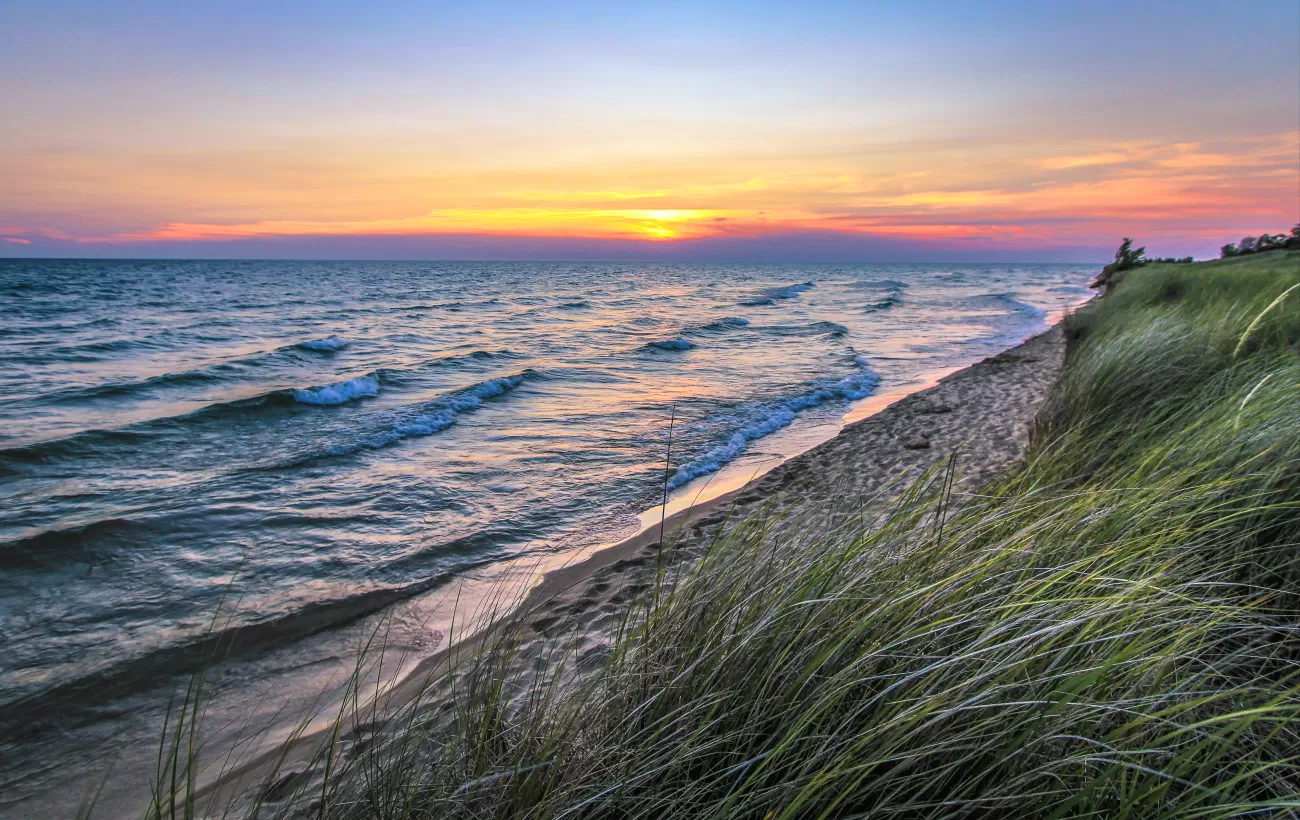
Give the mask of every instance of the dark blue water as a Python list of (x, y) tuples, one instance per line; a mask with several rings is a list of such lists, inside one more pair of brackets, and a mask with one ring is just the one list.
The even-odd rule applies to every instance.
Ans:
[[(48, 705), (112, 701), (192, 668), (213, 639), (237, 639), (240, 652), (252, 653), (339, 625), (493, 563), (560, 543), (571, 533), (616, 535), (663, 494), (669, 413), (675, 417), (668, 486), (685, 492), (777, 430), (838, 417), (875, 389), (983, 358), (1043, 328), (1048, 313), (1080, 300), (1092, 266), (758, 266), (752, 265), (43, 261), (0, 260), (0, 715), (17, 726)], [(233, 615), (214, 627), (213, 614), (234, 600)]]

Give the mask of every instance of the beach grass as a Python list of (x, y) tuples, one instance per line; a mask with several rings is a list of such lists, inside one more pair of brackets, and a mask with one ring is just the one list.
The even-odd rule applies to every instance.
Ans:
[(508, 629), (396, 718), (377, 740), (286, 800), (258, 803), (260, 813), (377, 818), (745, 817), (1018, 817), (1193, 818), (1300, 815), (1300, 252), (1276, 252), (1206, 263), (1146, 266), (1120, 275), (1105, 297), (1065, 320), (1071, 348), (1061, 379), (1039, 414), (1030, 450), (1023, 460), (972, 495), (953, 492), (960, 451), (885, 506), (868, 504), (847, 524), (781, 520), (779, 507), (726, 528), (701, 556), (662, 564), (652, 587), (627, 614), (599, 667), (576, 669), (570, 634), (520, 667), (521, 640)]

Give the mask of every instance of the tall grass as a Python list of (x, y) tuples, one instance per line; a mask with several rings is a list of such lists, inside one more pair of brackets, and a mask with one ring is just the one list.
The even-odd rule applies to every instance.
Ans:
[(1276, 253), (1195, 265), (1155, 265), (1127, 273), (1103, 301), (1068, 319), (1071, 348), (1065, 372), (1041, 413), (1028, 458), (971, 497), (953, 498), (954, 458), (909, 489), (881, 519), (869, 509), (843, 527), (758, 516), (728, 528), (703, 556), (667, 571), (628, 615), (603, 666), (577, 675), (563, 640), (530, 660), (530, 674), (520, 675), (519, 643), (508, 633), (455, 674), (448, 709), (417, 708), (309, 795), (261, 809), (337, 817), (399, 818), (734, 817), (1032, 817), (1181, 818), (1300, 815), (1300, 290), (1277, 300), (1300, 280), (1300, 252)]

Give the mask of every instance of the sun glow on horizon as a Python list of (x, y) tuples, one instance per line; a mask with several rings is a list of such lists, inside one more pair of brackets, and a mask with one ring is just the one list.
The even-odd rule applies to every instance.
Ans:
[[(481, 202), (477, 207), (438, 207), (410, 216), (366, 217), (361, 206), (353, 219), (263, 219), (251, 221), (174, 221), (139, 230), (70, 237), (77, 244), (111, 246), (138, 243), (232, 242), (267, 237), (429, 236), (470, 235), (668, 243), (719, 238), (740, 239), (791, 233), (817, 233), (913, 240), (1000, 243), (1029, 241), (1049, 248), (1082, 226), (1101, 242), (1127, 230), (1175, 236), (1183, 241), (1223, 239), (1224, 226), (1245, 213), (1275, 211), (1284, 218), (1289, 198), (1300, 184), (1300, 170), (1289, 156), (1291, 146), (1300, 144), (1300, 131), (1206, 147), (1199, 144), (1092, 146), (1092, 152), (1015, 158), (1012, 151), (995, 146), (984, 151), (984, 168), (969, 162), (981, 149), (927, 155), (919, 151), (886, 158), (892, 168), (833, 166), (810, 160), (778, 177), (760, 178), (738, 170), (729, 181), (723, 168), (710, 169), (708, 179), (692, 180), (699, 170), (656, 169), (658, 187), (567, 188), (560, 180), (510, 193), (493, 192), (491, 179), (466, 181), (440, 198)], [(23, 239), (33, 234), (12, 226), (0, 233)], [(414, 209), (421, 196), (404, 195)], [(386, 209), (402, 207), (396, 198)]]

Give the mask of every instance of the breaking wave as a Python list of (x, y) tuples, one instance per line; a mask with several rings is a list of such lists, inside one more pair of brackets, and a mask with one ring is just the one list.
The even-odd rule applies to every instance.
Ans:
[(1009, 309), (1020, 314), (1037, 319), (1042, 319), (1047, 316), (1047, 312), (1033, 305), (1020, 301), (1009, 293), (999, 293), (995, 294), (989, 294), (976, 301), (983, 304), (1004, 309)]
[(755, 306), (772, 305), (778, 300), (786, 300), (795, 298), (801, 293), (815, 287), (814, 282), (806, 282), (765, 289), (756, 298), (739, 303), (745, 306)]
[(291, 390), (292, 398), (299, 403), (322, 406), (338, 405), (359, 399), (377, 396), (379, 392), (379, 376), (374, 373), (325, 386), (302, 389)]
[(668, 482), (668, 488), (674, 489), (697, 477), (713, 473), (745, 451), (750, 443), (786, 427), (795, 420), (799, 412), (834, 401), (849, 401), (864, 398), (874, 391), (880, 380), (878, 375), (866, 367), (861, 356), (856, 360), (865, 368), (860, 372), (836, 381), (824, 382), (803, 393), (777, 402), (760, 405), (752, 411), (744, 425), (730, 434), (726, 440), (712, 446), (685, 464), (679, 466)]
[(646, 348), (670, 351), (683, 351), (692, 349), (696, 347), (695, 343), (683, 338), (678, 337), (670, 340), (653, 341), (646, 344)]
[(537, 373), (529, 369), (517, 374), (490, 379), (442, 398), (411, 408), (401, 408), (384, 413), (385, 429), (365, 434), (358, 440), (331, 447), (320, 455), (334, 456), (347, 455), (366, 449), (379, 449), (407, 438), (430, 436), (453, 426), (461, 414), (477, 409), (487, 400), (503, 396)]
[(298, 343), (296, 347), (306, 350), (318, 352), (333, 352), (341, 350), (347, 347), (349, 343), (345, 340), (336, 335), (325, 338)]

